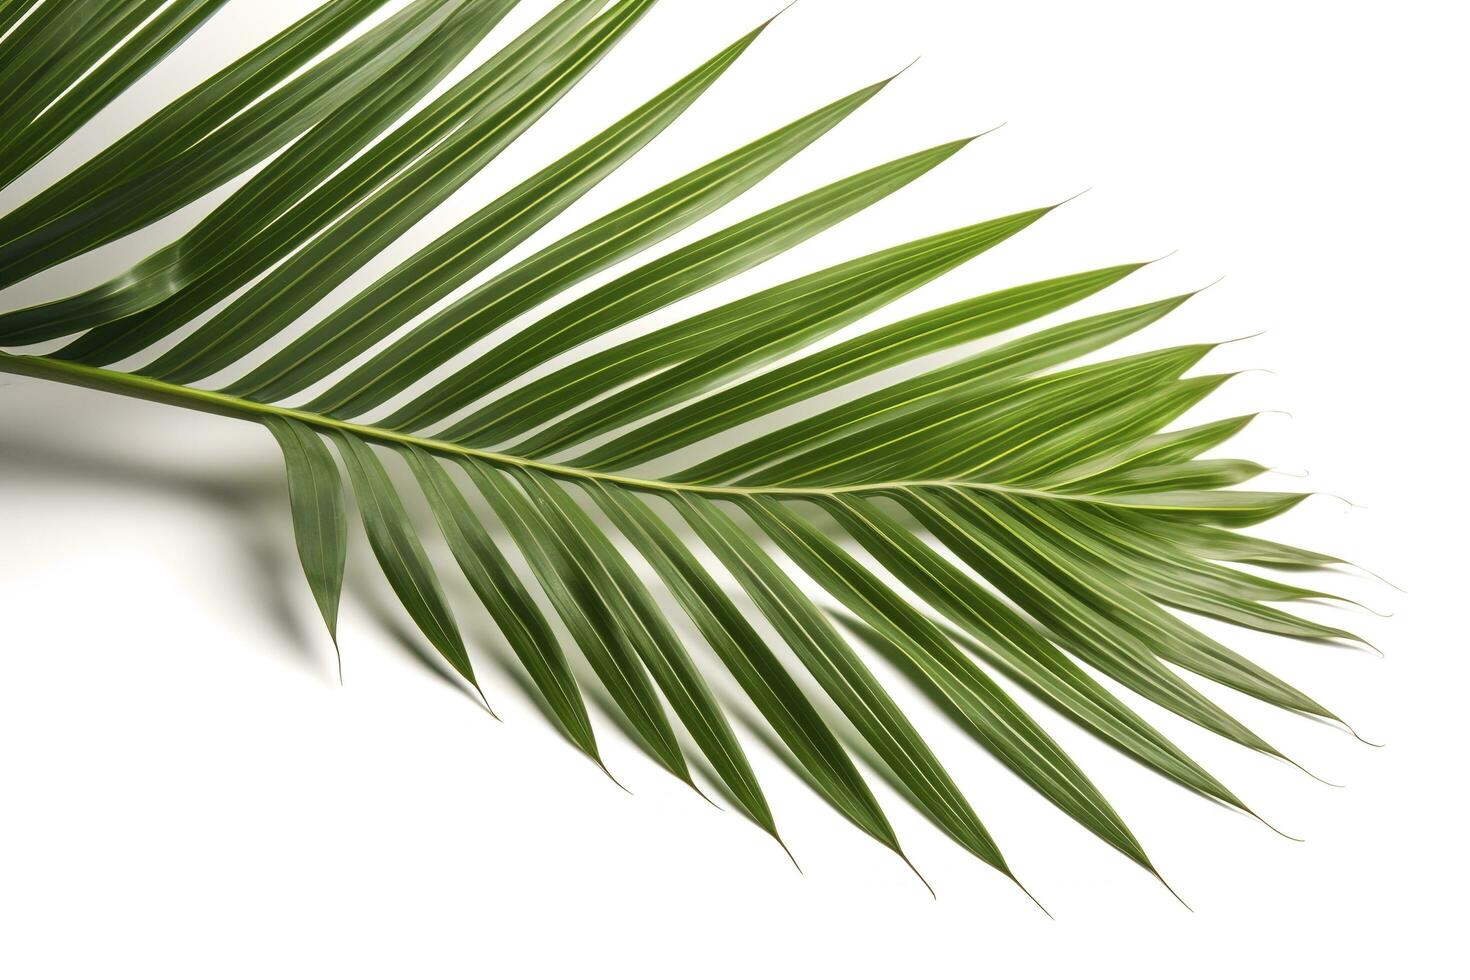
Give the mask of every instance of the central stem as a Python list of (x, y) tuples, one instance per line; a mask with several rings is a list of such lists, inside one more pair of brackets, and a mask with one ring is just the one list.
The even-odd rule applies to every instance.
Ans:
[(322, 432), (346, 432), (372, 443), (388, 446), (415, 446), (438, 456), (478, 458), (499, 466), (539, 471), (561, 479), (619, 484), (633, 490), (664, 494), (683, 492), (719, 497), (774, 496), (807, 498), (930, 487), (954, 487), (1052, 497), (1060, 495), (987, 484), (937, 480), (898, 481), (823, 488), (769, 486), (765, 487), (712, 486), (645, 479), (534, 460), (372, 426), (349, 422), (307, 411), (262, 403), (133, 374), (41, 356), (16, 355), (0, 351), (0, 372), (70, 384), (227, 417), (256, 421), (271, 416), (292, 419)]

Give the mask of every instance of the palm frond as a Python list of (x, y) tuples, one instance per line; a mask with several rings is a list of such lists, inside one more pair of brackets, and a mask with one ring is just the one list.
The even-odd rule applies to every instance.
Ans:
[[(851, 756), (854, 731), (909, 798), (964, 849), (1010, 877), (1000, 844), (846, 634), (906, 668), (977, 744), (1072, 819), (1155, 875), (1143, 846), (1096, 785), (997, 679), (1017, 685), (1086, 731), (1182, 787), (1248, 813), (1247, 804), (1095, 678), (1094, 673), (1248, 749), (1286, 758), (1189, 680), (1198, 675), (1289, 711), (1340, 722), (1330, 709), (1186, 621), (1182, 613), (1311, 641), (1362, 641), (1279, 605), (1334, 596), (1269, 577), (1269, 570), (1323, 568), (1338, 559), (1240, 533), (1297, 505), (1303, 495), (1235, 489), (1264, 471), (1247, 460), (1203, 457), (1248, 426), (1251, 415), (1170, 429), (1230, 376), (1191, 373), (1215, 345), (1185, 345), (1072, 366), (1177, 310), (1186, 294), (1004, 337), (1109, 288), (1148, 263), (1124, 263), (995, 291), (825, 343), (834, 334), (1030, 228), (1055, 205), (970, 223), (809, 273), (593, 351), (579, 349), (770, 260), (887, 198), (957, 154), (970, 138), (919, 150), (819, 187), (621, 272), (572, 299), (572, 289), (720, 211), (848, 118), (890, 84), (881, 79), (657, 187), (501, 269), (496, 266), (694, 107), (770, 26), (758, 25), (608, 127), (496, 198), (303, 329), (304, 316), (512, 145), (632, 31), (657, 0), (564, 0), (443, 91), (440, 86), (516, 5), (516, 0), (414, 0), (381, 17), (382, 0), (329, 0), (0, 218), (0, 287), (125, 237), (241, 177), (242, 182), (189, 231), (115, 278), (65, 298), (0, 314), (0, 346), (54, 349), (0, 354), (0, 370), (243, 419), (267, 427), (282, 449), (300, 562), (334, 645), (349, 533), (340, 455), (371, 550), (412, 621), (463, 681), (479, 692), (473, 659), (401, 494), (424, 498), (457, 565), (574, 746), (604, 765), (571, 654), (584, 658), (647, 752), (692, 787), (696, 751), (743, 810), (779, 841), (777, 821), (713, 684), (660, 605), (666, 593), (831, 807), (901, 857), (900, 840)], [(0, 187), (32, 168), (224, 5), (224, 0), (12, 1), (0, 5)], [(1003, 342), (891, 381), (910, 362), (988, 338)], [(404, 461), (417, 486), (399, 488), (379, 453)], [(819, 411), (800, 407), (850, 387), (855, 392)], [(831, 612), (779, 555), (846, 612)], [(520, 578), (504, 539), (535, 579)], [(115, 368), (148, 350), (144, 368)]]

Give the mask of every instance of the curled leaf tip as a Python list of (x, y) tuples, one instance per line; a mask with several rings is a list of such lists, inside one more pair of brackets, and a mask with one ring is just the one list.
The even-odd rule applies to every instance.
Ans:
[(1283, 755), (1281, 759), (1316, 781), (1326, 786), (1337, 789), (1346, 789), (1345, 784), (1338, 784), (1325, 779), (1315, 774), (1290, 758)]
[(1408, 591), (1367, 568), (1356, 563), (1345, 561), (1339, 561), (1338, 564), (1344, 567), (1353, 569), (1380, 582), (1381, 583), (1403, 594), (1408, 594)]
[(1381, 611), (1360, 601), (1339, 596), (1329, 595), (1322, 597), (1324, 601), (1334, 601), (1384, 619), (1393, 619), (1397, 614), (1393, 611)]
[(1359, 734), (1351, 725), (1339, 718), (1337, 720), (1348, 733), (1354, 738), (1363, 744), (1376, 749), (1381, 749), (1386, 747), (1386, 743), (1379, 743), (1368, 740)]
[(1372, 643), (1360, 637), (1354, 636), (1350, 640), (1359, 644), (1370, 652), (1374, 654), (1380, 659), (1386, 659), (1386, 654), (1378, 647)]
[(1270, 822), (1266, 820), (1253, 810), (1246, 808), (1245, 812), (1255, 819), (1272, 832), (1290, 841), (1297, 843), (1305, 843), (1305, 839), (1288, 834)]
[(1313, 491), (1309, 496), (1318, 496), (1336, 500), (1342, 503), (1351, 510), (1364, 510), (1368, 509), (1366, 506), (1357, 504), (1353, 501), (1337, 493), (1326, 491)]

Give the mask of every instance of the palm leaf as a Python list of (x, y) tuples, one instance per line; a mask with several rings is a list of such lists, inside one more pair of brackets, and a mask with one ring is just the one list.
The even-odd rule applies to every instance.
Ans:
[[(1190, 373), (1215, 347), (1200, 343), (1071, 365), (1165, 318), (1187, 295), (1004, 336), (1104, 290), (1144, 267), (1130, 262), (1002, 289), (827, 342), (832, 335), (1028, 229), (1053, 206), (977, 221), (830, 266), (586, 352), (595, 342), (751, 269), (897, 193), (972, 142), (951, 141), (833, 181), (628, 269), (574, 298), (573, 288), (721, 210), (879, 95), (892, 79), (866, 86), (663, 184), (502, 268), (497, 264), (689, 112), (769, 27), (762, 24), (696, 65), (627, 115), (502, 194), (304, 328), (303, 317), (498, 156), (593, 71), (656, 0), (563, 0), (436, 96), (440, 85), (515, 5), (515, 0), (415, 0), (360, 31), (381, 0), (330, 0), (0, 218), (0, 285), (12, 284), (120, 238), (244, 177), (206, 218), (120, 276), (65, 298), (0, 314), (0, 345), (51, 349), (0, 353), (0, 370), (257, 422), (282, 449), (296, 540), (307, 582), (335, 644), (348, 536), (344, 484), (328, 442), (345, 465), (368, 543), (406, 614), (462, 680), (479, 691), (472, 655), (382, 450), (405, 462), (455, 562), (569, 739), (601, 767), (602, 757), (571, 655), (584, 659), (645, 750), (691, 787), (695, 752), (750, 819), (779, 840), (776, 818), (727, 715), (733, 705), (668, 617), (665, 592), (820, 795), (847, 820), (902, 857), (900, 840), (851, 756), (858, 751), (964, 849), (1010, 877), (1011, 867), (974, 806), (842, 630), (904, 667), (973, 740), (1046, 800), (1148, 871), (1158, 873), (1121, 814), (1001, 679), (1168, 780), (1246, 813), (1241, 799), (1094, 677), (1094, 673), (1241, 746), (1285, 758), (1190, 681), (1194, 674), (1289, 711), (1340, 721), (1327, 707), (1180, 617), (1184, 613), (1308, 641), (1362, 641), (1280, 605), (1335, 596), (1240, 568), (1321, 569), (1338, 559), (1239, 532), (1294, 507), (1303, 495), (1234, 489), (1264, 472), (1248, 460), (1204, 457), (1250, 424), (1251, 415), (1171, 429), (1229, 376)], [(12, 2), (0, 4), (1, 186), (30, 169), (181, 42), (224, 1)], [(921, 374), (905, 366), (943, 350), (958, 356)], [(151, 348), (144, 368), (110, 367)], [(535, 580), (517, 576), (513, 547)], [(822, 592), (849, 613), (824, 610)]]

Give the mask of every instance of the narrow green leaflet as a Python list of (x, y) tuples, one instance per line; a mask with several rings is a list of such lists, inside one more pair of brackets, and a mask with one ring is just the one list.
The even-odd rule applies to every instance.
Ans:
[(876, 800), (842, 746), (779, 660), (676, 534), (638, 496), (614, 485), (594, 484), (589, 490), (605, 513), (650, 562), (713, 649), (828, 801), (853, 823), (890, 848), (899, 850), (896, 836)]
[[(842, 221), (901, 188), (950, 157), (970, 141), (960, 140), (911, 154), (793, 199), (676, 251), (626, 275), (562, 309), (507, 342), (512, 360), (482, 358), (491, 380), (508, 379), (564, 351), (759, 264)], [(830, 269), (702, 313), (576, 362), (514, 390), (471, 413), (448, 432), (475, 445), (489, 445), (552, 418), (625, 382), (707, 352), (735, 331), (783, 314), (809, 290), (832, 286)], [(831, 310), (855, 319), (850, 310)]]
[[(1033, 320), (1113, 284), (1141, 267), (1135, 264), (1108, 268), (1003, 290), (923, 314), (866, 333), (728, 387), (621, 436), (604, 450), (609, 455), (629, 446), (626, 466), (658, 457), (797, 402), (930, 353), (970, 342)], [(684, 336), (668, 339), (685, 347)]]
[[(193, 144), (290, 77), (384, 4), (384, 0), (329, 0), (263, 44), (235, 61), (176, 100), (76, 171), (52, 185), (33, 202), (32, 216), (44, 215), (59, 203), (86, 199), (138, 173), (140, 169), (166, 155)], [(45, 11), (29, 18), (0, 43), (0, 62), (15, 66), (27, 51), (43, 62), (55, 55), (54, 48), (36, 42), (53, 28), (52, 19), (75, 17), (85, 0), (72, 0), (65, 10), (53, 0)], [(93, 94), (103, 89), (96, 74), (77, 87)], [(4, 228), (12, 227), (8, 214)]]
[(299, 556), (310, 588), (335, 646), (337, 640), (337, 625), (347, 548), (346, 513), (340, 474), (320, 436), (306, 425), (294, 420), (266, 415), (262, 421), (276, 439), (284, 455), (295, 537)]
[[(351, 5), (340, 1), (314, 12), (266, 46), (198, 88), (0, 220), (0, 284), (7, 285), (145, 226), (237, 176), (367, 89), (405, 51), (417, 46), (465, 0), (419, 0), (329, 56), (316, 70), (302, 74), (250, 105), (242, 96), (256, 96), (290, 72), (279, 71), (314, 54), (383, 0)], [(263, 51), (274, 51), (275, 60), (259, 63), (254, 58)]]
[(1205, 559), (1162, 535), (1131, 527), (1103, 508), (1087, 504), (1061, 506), (1041, 498), (1029, 498), (1027, 505), (1067, 520), (1096, 548), (1104, 552), (1135, 581), (1135, 586), (1158, 600), (1264, 631), (1319, 638), (1361, 639), (1336, 629), (1307, 621), (1264, 603), (1314, 599), (1348, 602), (1340, 596), (1262, 577)]
[(1120, 582), (1111, 553), (1087, 536), (1078, 534), (1076, 525), (1045, 512), (1022, 499), (981, 499), (978, 504), (1018, 535), (1044, 535), (1058, 545), (1056, 553), (1077, 568), (1078, 578), (1087, 581), (1088, 597), (1098, 600), (1096, 606), (1110, 610), (1110, 617), (1139, 636), (1153, 641), (1157, 654), (1181, 667), (1281, 707), (1338, 721), (1337, 716), (1295, 688), (1184, 623), (1148, 601), (1125, 582)]
[(1053, 634), (1075, 656), (1133, 690), (1177, 714), (1248, 748), (1281, 758), (1276, 749), (1207, 698), (1160, 662), (1158, 651), (1149, 640), (1116, 623), (1105, 601), (1096, 601), (1091, 578), (1049, 547), (1049, 542), (1018, 534), (996, 519), (979, 494), (950, 490), (907, 491), (900, 500), (928, 531), (982, 577)]
[(1162, 422), (1170, 420), (1222, 384), (1229, 376), (1221, 375), (1180, 380), (1180, 375), (1198, 362), (1210, 349), (1206, 344), (1157, 352), (1103, 366), (1094, 371), (1085, 368), (1058, 376), (1066, 382), (1049, 389), (1055, 406), (1039, 406), (1029, 392), (996, 416), (981, 422), (968, 417), (951, 433), (927, 430), (923, 442), (928, 458), (921, 466), (902, 470), (915, 478), (942, 477), (1012, 485), (1006, 478), (1017, 480), (1035, 475), (1052, 453), (1061, 457), (1062, 463), (1089, 450), (1089, 438), (1098, 433), (1121, 440), (1130, 434), (1107, 429), (1109, 420), (1127, 427), (1135, 417), (1152, 415)]
[(646, 104), (457, 225), (321, 321), (228, 390), (265, 401), (277, 401), (322, 378), (382, 340), (400, 324), (414, 318), (551, 221), (679, 118), (754, 42), (767, 26), (763, 25), (720, 52)]
[(560, 515), (535, 506), (508, 476), (477, 459), (467, 458), (461, 463), (511, 535), (598, 679), (655, 759), (684, 782), (693, 785), (686, 760), (636, 650), (622, 626), (627, 603), (615, 603), (615, 590), (596, 566), (583, 561), (583, 549)]
[(368, 540), (389, 583), (416, 625), (445, 660), (482, 695), (469, 657), (437, 577), (382, 462), (365, 442), (350, 433), (338, 430), (331, 433), (347, 466)]
[(1141, 398), (1174, 380), (1209, 351), (1204, 344), (1133, 356), (976, 391), (940, 392), (923, 400), (911, 401), (875, 417), (875, 423), (754, 473), (748, 480), (752, 485), (838, 486), (865, 483), (955, 478), (1002, 459), (1009, 451), (1026, 445), (1027, 438), (1092, 407), (1116, 405), (1120, 400)]
[(1237, 796), (1059, 651), (1039, 631), (972, 577), (964, 573), (867, 498), (851, 496), (818, 501), (885, 569), (973, 639), (968, 648), (1094, 734), (1170, 778), (1202, 794), (1241, 809), (1247, 809)]
[(165, 4), (165, 0), (120, 0), (101, 9), (89, 0), (55, 0), (50, 17), (34, 19), (33, 30), (25, 47), (5, 46), (6, 59), (0, 63), (0, 83), (11, 97), (0, 108), (0, 148), (14, 142), (17, 135), (112, 47)]
[(29, 123), (40, 114), (88, 68), (162, 5), (162, 0), (117, 0), (109, 4), (99, 4), (92, 0), (52, 0), (47, 16), (31, 18), (24, 44), (5, 43), (0, 68), (0, 84), (9, 97), (0, 109), (0, 149), (14, 143)]
[(145, 368), (143, 373), (181, 383), (197, 380), (229, 366), (286, 327), (344, 282), (356, 269), (433, 210), (498, 155), (578, 84), (658, 0), (622, 0), (584, 29), (552, 58), (550, 63), (527, 76), (503, 105), (492, 103), (479, 119), (472, 119), (399, 174), (386, 182), (336, 224), (283, 262), (203, 326)]
[(1256, 417), (1252, 414), (1233, 417), (1181, 430), (1152, 434), (1120, 450), (1107, 454), (1095, 454), (1085, 462), (1065, 471), (1051, 474), (1046, 483), (1046, 487), (1083, 493), (1106, 492), (1116, 485), (1114, 481), (1129, 481), (1133, 472), (1151, 467), (1189, 462), (1205, 452), (1218, 446), (1243, 431)]
[[(1217, 525), (1227, 528), (1244, 527), (1264, 522), (1287, 512), (1307, 498), (1310, 494), (1257, 491), (1167, 491), (1155, 493), (1135, 493), (1078, 498), (1099, 502), (1109, 507), (1140, 512), (1170, 520), (1197, 522), (1194, 526)], [(1310, 553), (1287, 549), (1278, 553), (1310, 564)]]
[[(1051, 209), (1037, 209), (933, 236), (844, 263), (776, 293), (785, 309), (770, 304), (770, 293), (752, 298), (742, 312), (740, 326), (728, 331), (716, 347), (605, 398), (555, 426), (537, 442), (543, 452), (554, 451), (633, 422), (709, 390), (728, 379), (760, 367), (824, 337), (995, 246), (1028, 227)], [(647, 457), (639, 441), (627, 446), (620, 440), (579, 457), (576, 465), (611, 468), (624, 467)], [(787, 299), (793, 292), (800, 296), (793, 304)]]
[[(426, 107), (410, 117), (321, 184), (323, 160), (303, 140), (270, 165), (227, 204), (239, 203), (241, 211), (269, 218), (262, 233), (237, 237), (234, 223), (218, 224), (223, 239), (209, 253), (216, 261), (184, 290), (154, 308), (91, 330), (62, 352), (90, 364), (106, 364), (136, 353), (193, 321), (346, 213), (441, 142), (446, 134), (499, 106), (527, 85), (541, 57), (558, 49), (584, 27), (604, 0), (566, 0)], [(490, 11), (484, 11), (470, 26), (492, 26)], [(344, 148), (326, 134), (321, 138), (337, 152)], [(345, 112), (342, 125), (354, 126), (353, 115)], [(363, 113), (374, 112), (374, 106), (358, 105)], [(386, 115), (392, 108), (379, 106), (375, 110)], [(244, 226), (248, 232), (256, 222), (250, 218)], [(423, 65), (428, 59), (419, 57), (410, 62)]]
[(920, 804), (956, 842), (1009, 877), (1014, 877), (988, 832), (927, 745), (869, 671), (814, 604), (773, 562), (764, 550), (713, 503), (687, 493), (673, 498), (686, 520), (738, 580), (768, 620), (852, 724)]
[(633, 626), (626, 633), (677, 715), (725, 785), (755, 822), (779, 840), (772, 814), (754, 774), (719, 705), (679, 639), (642, 582), (609, 539), (561, 486), (547, 477), (526, 469), (515, 474), (535, 506), (550, 515), (576, 536), (580, 559), (601, 570), (601, 576), (611, 587), (603, 593), (610, 606), (623, 611), (618, 619)]
[(1163, 569), (1141, 559), (1132, 543), (1114, 536), (1112, 528), (1097, 522), (1088, 527), (1088, 515), (1070, 512), (1066, 516), (1092, 532), (1091, 540), (1097, 549), (1109, 557), (1130, 579), (1135, 589), (1162, 604), (1267, 633), (1316, 640), (1339, 640), (1368, 646), (1367, 642), (1354, 633), (1309, 619), (1264, 603), (1308, 599), (1321, 599), (1353, 605), (1351, 601), (1329, 593), (1287, 585), (1206, 563), (1187, 555), (1171, 555), (1163, 559)]
[[(735, 199), (862, 106), (888, 83), (882, 82), (851, 94), (622, 207), (516, 264), (422, 323), (309, 404), (314, 410), (355, 415), (374, 408), (453, 354), (588, 277), (664, 239)], [(527, 343), (539, 348), (556, 340), (559, 330), (543, 323), (496, 349), (492, 360), (481, 359), (441, 383), (393, 417), (389, 427), (418, 427), (439, 419), (520, 372)], [(559, 321), (594, 301), (589, 297), (559, 312)], [(654, 264), (654, 270), (690, 273), (680, 265)], [(601, 292), (605, 296), (639, 273), (633, 273)]]
[[(165, 0), (150, 0), (145, 4), (119, 5), (116, 18), (105, 31), (94, 34), (84, 56), (71, 58), (63, 68), (52, 72), (47, 94), (17, 98), (13, 90), (4, 121), (0, 121), (0, 133), (9, 133), (11, 138), (0, 137), (0, 189), (6, 186), (66, 140), (86, 122), (176, 48), (229, 1), (225, 0), (175, 0), (159, 11)], [(85, 73), (87, 84), (77, 84)], [(0, 63), (9, 61), (0, 53)]]
[(997, 390), (999, 385), (1092, 352), (1148, 326), (1179, 306), (1187, 297), (1177, 298), (1099, 315), (1041, 331), (852, 400), (757, 437), (668, 478), (673, 481), (703, 483), (731, 481), (743, 484), (756, 482), (749, 472), (761, 467), (768, 468), (801, 450), (809, 452), (834, 439), (881, 427), (883, 422), (910, 410), (913, 405), (934, 402), (956, 392), (966, 392), (976, 401)]
[[(1244, 563), (1278, 568), (1307, 570), (1347, 564), (1343, 559), (1318, 552), (1265, 540), (1220, 527), (1164, 519), (1140, 509), (1115, 511), (1110, 505), (1104, 516), (1135, 532), (1175, 543), (1203, 559)], [(1098, 498), (1101, 502), (1111, 505), (1119, 498)]]
[(1154, 466), (1132, 467), (1116, 474), (1108, 481), (1104, 491), (1115, 493), (1138, 493), (1191, 490), (1223, 489), (1247, 482), (1267, 472), (1267, 468), (1251, 461), (1240, 459), (1206, 459)]
[(1106, 452), (1170, 423), (1204, 399), (1233, 376), (1224, 374), (1189, 378), (1157, 387), (1109, 406), (1090, 400), (1069, 417), (1047, 419), (1045, 429), (1027, 426), (1025, 443), (1017, 443), (959, 473), (983, 481), (1024, 487), (1048, 480), (1051, 474), (1095, 453)]
[[(71, 297), (0, 316), (0, 334), (13, 343), (32, 343), (91, 329), (64, 351), (69, 356), (100, 364), (132, 354), (181, 328), (292, 249), (313, 228), (303, 218), (323, 219), (343, 210), (352, 199), (329, 189), (346, 186), (352, 174), (362, 174), (365, 157), (359, 157), (346, 171), (336, 172), (376, 139), (387, 126), (427, 95), (512, 7), (515, 0), (498, 0), (496, 7), (464, 6), (442, 29), (429, 34), (417, 48), (401, 50), (399, 59), (364, 96), (339, 107), (274, 159), (187, 233), (110, 281)], [(410, 135), (401, 129), (368, 152), (369, 157), (380, 158)], [(372, 185), (358, 180), (356, 189), (365, 192)]]
[(1079, 823), (1151, 872), (1154, 867), (1127, 826), (1071, 759), (969, 658), (963, 655), (931, 622), (869, 572), (857, 560), (789, 508), (761, 500), (745, 500), (743, 509), (810, 577), (860, 617), (874, 632), (919, 670), (934, 692), (958, 711), (970, 733), (1000, 761)]
[(415, 445), (399, 449), (416, 478), (458, 564), (571, 741), (601, 767), (602, 763), (596, 740), (578, 685), (552, 628), (491, 537), (439, 461)]

